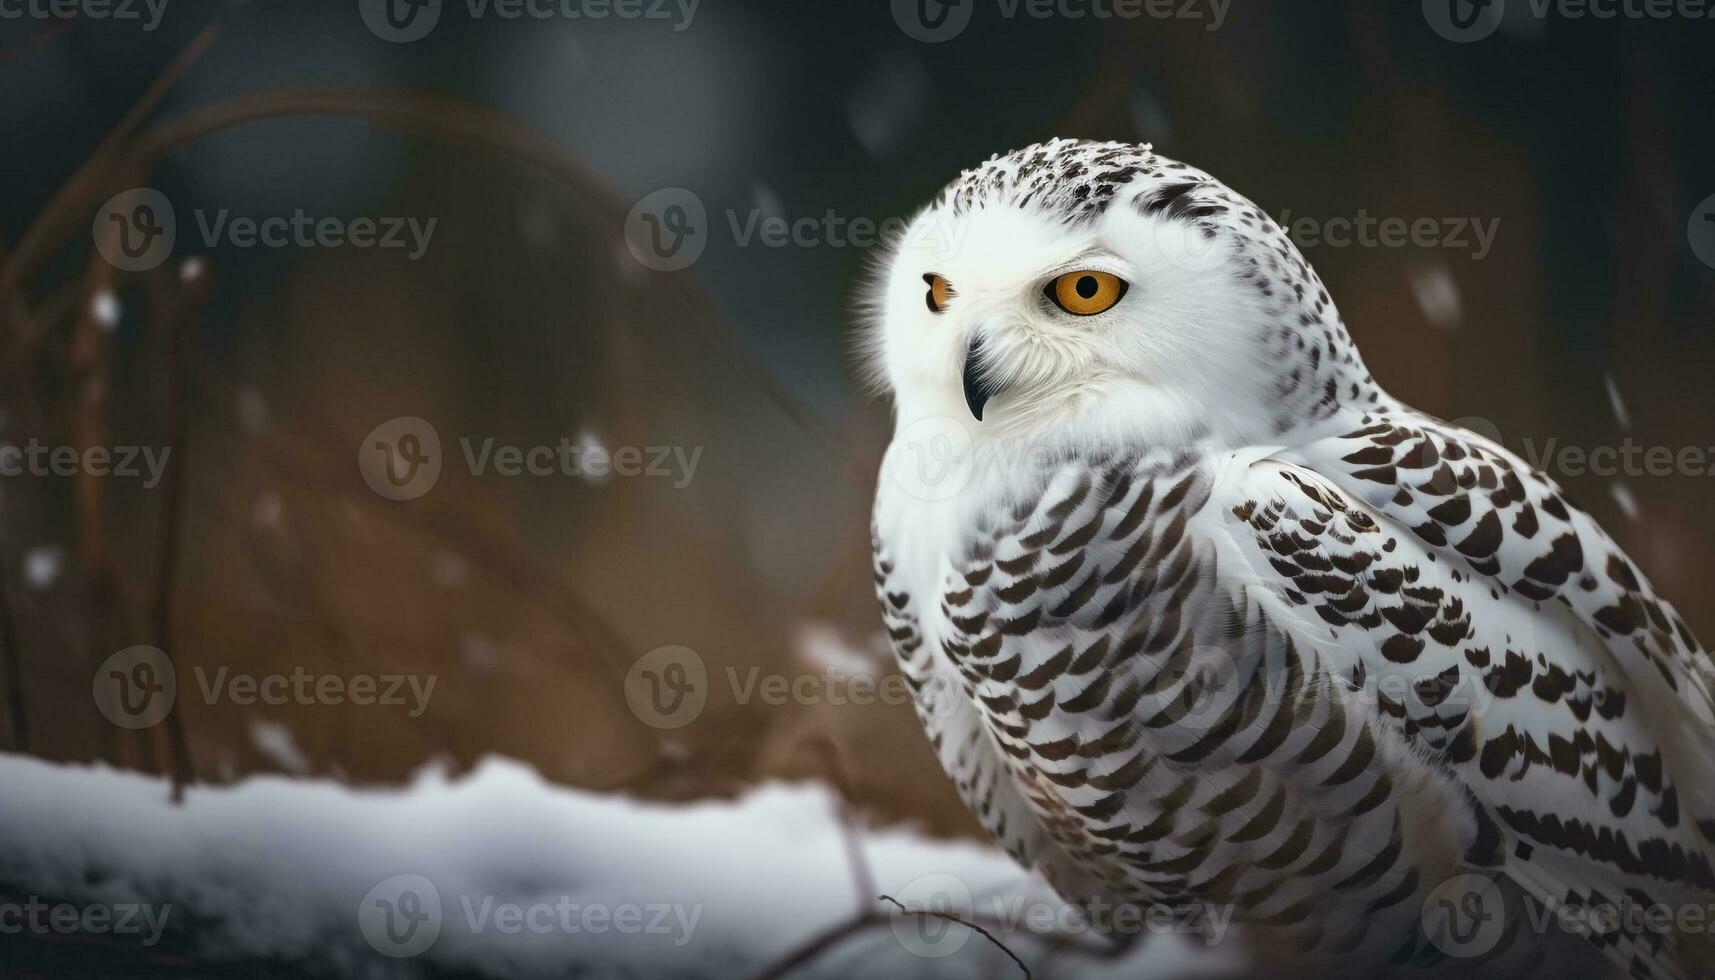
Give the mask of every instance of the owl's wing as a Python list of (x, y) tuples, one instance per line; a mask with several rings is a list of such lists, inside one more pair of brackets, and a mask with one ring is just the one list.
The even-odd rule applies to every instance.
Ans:
[(1039, 871), (1060, 894), (1073, 901), (1104, 893), (1089, 871), (1069, 854), (1038, 804), (1026, 796), (1027, 787), (1015, 779), (1013, 766), (996, 741), (990, 727), (989, 713), (971, 687), (943, 668), (925, 634), (924, 617), (936, 615), (937, 593), (916, 593), (898, 563), (910, 544), (892, 539), (878, 523), (872, 526), (872, 572), (890, 645), (913, 693), (915, 708), (936, 757), (968, 807), (995, 839), (1023, 866)]
[[(1708, 900), (1709, 847), (1679, 797), (1705, 771), (1707, 743), (1684, 739), (1686, 702), (1660, 697), (1661, 671), (1640, 672), (1610, 648), (1609, 607), (1643, 609), (1641, 598), (1598, 603), (1587, 623), (1574, 608), (1501, 589), (1483, 559), (1525, 565), (1534, 580), (1553, 577), (1542, 561), (1495, 557), (1467, 534), (1438, 545), (1398, 513), (1339, 486), (1344, 470), (1259, 451), (1229, 457), (1071, 464), (1049, 471), (1035, 491), (977, 512), (936, 596), (915, 597), (877, 576), (906, 671), (921, 686), (951, 678), (960, 710), (924, 717), (955, 780), (994, 788), (965, 798), (997, 833), (995, 813), (1053, 846), (1022, 858), (1094, 885), (1100, 894), (1183, 894), (1236, 904), (1248, 921), (1291, 927), (1306, 951), (1337, 954), (1377, 942), (1402, 959), (1437, 956), (1413, 930), (1429, 891), (1461, 869), (1490, 869), (1545, 901), (1628, 900), (1639, 905)], [(1612, 956), (1651, 975), (1696, 975), (1666, 936), (1628, 933), (1599, 937)], [(1454, 450), (1451, 500), (1495, 506), (1482, 474), (1461, 475), (1467, 447)], [(939, 658), (907, 622), (923, 614), (942, 624)], [(1552, 944), (1513, 914), (1506, 940)], [(1548, 489), (1514, 496), (1554, 517)], [(1436, 512), (1451, 522), (1461, 503)], [(1590, 593), (1579, 574), (1560, 576)], [(1671, 609), (1658, 615), (1677, 634)], [(1495, 472), (1496, 490), (1514, 482)]]
[[(1345, 549), (1300, 519), (1272, 529), (1270, 565), (1291, 581), (1332, 642), (1349, 647), (1361, 635), (1377, 653), (1356, 661), (1428, 675), (1445, 669), (1448, 690), (1473, 676), (1481, 681), (1467, 720), (1450, 725), (1446, 712), (1384, 701), (1417, 740), (1436, 749), (1498, 823), (1511, 847), (1504, 870), (1544, 901), (1565, 904), (1616, 902), (1705, 910), (1715, 898), (1715, 711), (1711, 698), (1712, 664), (1683, 620), (1605, 532), (1552, 482), (1504, 449), (1480, 437), (1416, 414), (1367, 418), (1360, 429), (1282, 455), (1332, 482), (1383, 526), (1387, 547), (1365, 569), (1324, 569), (1316, 558)], [(1646, 946), (1661, 945), (1660, 934), (1638, 938)]]
[[(1450, 781), (1420, 764), (1374, 711), (1355, 701), (1345, 669), (1299, 641), (1279, 599), (1243, 553), (1233, 509), (1248, 499), (1252, 460), (1184, 455), (1170, 458), (1078, 459), (1047, 468), (1028, 492), (975, 509), (934, 595), (905, 588), (890, 555), (912, 543), (877, 534), (877, 585), (903, 671), (924, 692), (920, 711), (943, 762), (974, 812), (1022, 860), (1036, 866), (1070, 899), (1098, 897), (1177, 905), (1190, 916), (1209, 902), (1232, 908), (1244, 922), (1279, 929), (1309, 955), (1416, 956), (1424, 866), (1453, 862), (1463, 801)], [(1356, 511), (1329, 534), (1376, 533), (1376, 522)]]

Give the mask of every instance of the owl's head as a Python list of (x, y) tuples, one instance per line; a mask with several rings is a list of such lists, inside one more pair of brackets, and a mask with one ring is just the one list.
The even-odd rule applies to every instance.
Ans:
[(992, 158), (949, 184), (913, 222), (885, 259), (866, 302), (871, 327), (867, 341), (874, 374), (894, 395), (901, 427), (936, 416), (960, 417), (976, 433), (1036, 437), (1056, 430), (1082, 438), (1167, 447), (1204, 442), (1238, 445), (1274, 439), (1350, 407), (1368, 407), (1385, 397), (1367, 374), (1322, 283), (1284, 232), (1263, 211), (1204, 172), (1155, 154), (1148, 145), (1056, 140)]

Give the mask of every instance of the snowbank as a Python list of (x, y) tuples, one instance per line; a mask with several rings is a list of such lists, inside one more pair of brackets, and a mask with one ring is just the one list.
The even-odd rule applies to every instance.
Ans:
[[(176, 808), (162, 780), (103, 768), (57, 766), (24, 757), (0, 756), (0, 886), (46, 899), (117, 909), (138, 905), (191, 939), (202, 961), (263, 957), (358, 978), (460, 972), (502, 977), (558, 976), (741, 977), (758, 972), (860, 912), (860, 899), (831, 793), (815, 786), (767, 786), (733, 802), (660, 805), (551, 786), (525, 765), (491, 759), (461, 780), (428, 770), (402, 791), (357, 790), (326, 782), (260, 776), (230, 787), (196, 789)], [(1198, 936), (1151, 934), (1124, 960), (1097, 960), (1072, 952), (1052, 955), (1041, 934), (1080, 928), (1054, 896), (994, 849), (891, 830), (862, 832), (862, 850), (874, 878), (865, 908), (887, 919), (890, 908), (877, 893), (979, 919), (1042, 976), (1206, 976), (1227, 966)], [(1005, 954), (966, 927), (919, 915), (896, 915), (835, 943), (791, 975), (811, 977), (1005, 977), (1022, 975)]]

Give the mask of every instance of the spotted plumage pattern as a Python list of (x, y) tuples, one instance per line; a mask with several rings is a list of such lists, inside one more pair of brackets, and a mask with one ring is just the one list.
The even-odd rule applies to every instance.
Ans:
[[(1263, 356), (1254, 428), (1193, 420), (1167, 439), (1088, 418), (1113, 407), (1128, 377), (1067, 404), (1065, 424), (975, 438), (957, 464), (961, 493), (923, 495), (884, 475), (920, 448), (903, 434), (890, 449), (876, 503), (873, 568), (884, 621), (935, 751), (965, 800), (998, 841), (1072, 901), (1124, 901), (1180, 909), (1211, 902), (1230, 907), (1252, 935), (1315, 962), (1407, 970), (1451, 965), (1423, 924), (1425, 904), (1442, 883), (1469, 873), (1493, 879), (1505, 901), (1506, 932), (1481, 956), (1451, 964), (1511, 976), (1556, 970), (1588, 953), (1531, 928), (1531, 910), (1621, 900), (1643, 905), (1715, 904), (1715, 718), (1711, 662), (1683, 620), (1609, 536), (1552, 481), (1497, 444), (1399, 404), (1370, 378), (1321, 281), (1273, 221), (1208, 175), (1131, 145), (1056, 141), (993, 159), (950, 184), (930, 210), (944, 219), (1004, 208), (1086, 236), (1157, 235), (1168, 222), (1223, 248), (1222, 279), (1255, 315), (1244, 338)], [(1585, 937), (1631, 976), (1700, 977), (1715, 969), (1703, 937), (1626, 926)], [(919, 402), (897, 381), (904, 434)]]

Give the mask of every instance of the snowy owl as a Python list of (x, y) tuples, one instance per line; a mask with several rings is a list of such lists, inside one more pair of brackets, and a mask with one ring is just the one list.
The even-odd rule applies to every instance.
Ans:
[(1272, 219), (1212, 176), (1139, 145), (1057, 140), (996, 157), (956, 178), (915, 218), (880, 268), (866, 301), (868, 361), (894, 403), (898, 426), (882, 467), (873, 520), (874, 573), (886, 627), (935, 752), (967, 804), (1005, 848), (1074, 903), (1132, 903), (1153, 910), (1224, 906), (1256, 946), (1303, 966), (1515, 976), (1544, 971), (1686, 978), (1715, 974), (1707, 933), (1715, 924), (1715, 669), (1684, 621), (1609, 536), (1554, 483), (1498, 444), (1401, 404), (1373, 380), (1318, 275)]

